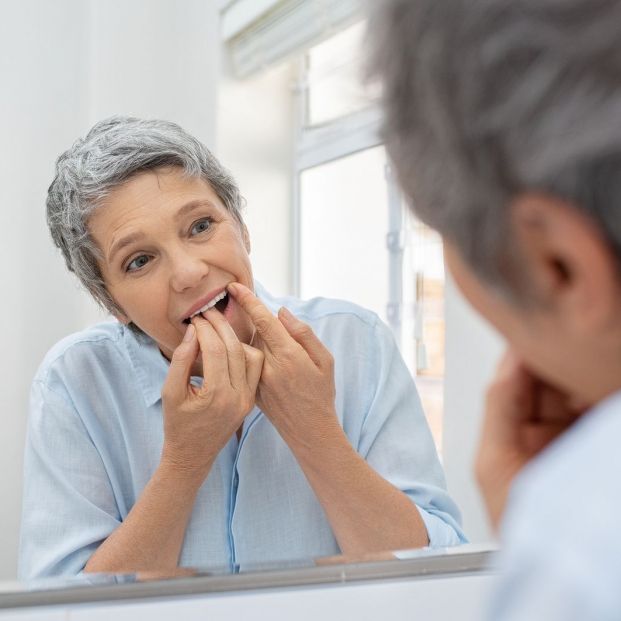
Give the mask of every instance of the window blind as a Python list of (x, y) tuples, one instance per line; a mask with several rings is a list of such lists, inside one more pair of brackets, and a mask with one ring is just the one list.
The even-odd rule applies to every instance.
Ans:
[(362, 0), (238, 0), (223, 4), (221, 27), (222, 37), (229, 49), (234, 72), (237, 77), (245, 77), (265, 67), (273, 65), (303, 51), (360, 18), (361, 14)]

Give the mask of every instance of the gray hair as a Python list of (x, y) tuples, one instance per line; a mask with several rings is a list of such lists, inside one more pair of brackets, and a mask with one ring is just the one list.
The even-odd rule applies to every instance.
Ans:
[(514, 297), (520, 286), (519, 258), (510, 233), (508, 207), (512, 199), (525, 191), (537, 191), (562, 198), (584, 212), (596, 223), (621, 262), (621, 2), (617, 0), (376, 0), (370, 18), (369, 34), (374, 51), (369, 74), (382, 80), (385, 114), (384, 137), (401, 183), (417, 215), (453, 243), (476, 274), (502, 294)]
[(90, 217), (110, 192), (138, 173), (168, 167), (180, 167), (187, 176), (202, 178), (209, 183), (224, 205), (241, 224), (243, 201), (235, 180), (203, 144), (174, 123), (160, 120), (144, 120), (128, 117), (115, 116), (97, 123), (84, 138), (78, 140), (57, 159), (56, 175), (48, 190), (47, 201), (47, 221), (54, 242), (61, 250), (69, 270), (75, 273), (82, 284), (105, 309), (114, 314), (122, 313), (108, 292), (98, 264), (101, 253), (89, 233), (87, 225)]

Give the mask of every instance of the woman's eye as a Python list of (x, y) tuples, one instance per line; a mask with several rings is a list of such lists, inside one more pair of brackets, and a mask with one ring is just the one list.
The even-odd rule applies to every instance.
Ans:
[(212, 222), (212, 218), (202, 218), (193, 224), (191, 230), (191, 234), (194, 235), (202, 233), (208, 230), (211, 226)]
[(148, 263), (149, 259), (148, 255), (140, 255), (132, 260), (128, 265), (126, 269), (127, 272), (135, 271), (143, 267)]

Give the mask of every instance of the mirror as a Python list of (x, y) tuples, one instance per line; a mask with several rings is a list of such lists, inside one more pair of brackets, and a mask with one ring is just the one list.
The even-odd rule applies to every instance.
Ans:
[(433, 618), (451, 617), (458, 612), (464, 619), (476, 619), (481, 617), (481, 602), (495, 575), (489, 571), (489, 552), (461, 548), (455, 551), (438, 552), (433, 558), (416, 555), (396, 561), (322, 566), (303, 564), (286, 568), (263, 568), (259, 571), (229, 576), (208, 570), (196, 570), (192, 576), (93, 575), (67, 579), (49, 579), (31, 584), (29, 590), (18, 584), (0, 586), (0, 619), (28, 618), (43, 621), (69, 616), (76, 619), (99, 618), (131, 619), (137, 616), (159, 620), (169, 618), (171, 613), (188, 619), (203, 618), (207, 612), (211, 620), (228, 619), (232, 608), (245, 617), (260, 615), (279, 621), (293, 618), (313, 619), (327, 610), (334, 615), (348, 614), (353, 618), (372, 619), (389, 607), (394, 618), (409, 618), (412, 608), (430, 613)]
[[(2, 233), (5, 256), (3, 322), (2, 398), (7, 425), (0, 439), (4, 529), (0, 557), (0, 579), (15, 579), (22, 492), (22, 459), (31, 380), (48, 350), (64, 337), (106, 319), (68, 271), (49, 237), (43, 206), (55, 159), (98, 120), (120, 112), (175, 120), (207, 145), (233, 173), (248, 203), (244, 218), (250, 232), (252, 269), (269, 297), (299, 291), (303, 299), (318, 295), (347, 299), (376, 311), (389, 327), (381, 330), (387, 348), (395, 340), (421, 394), (435, 443), (442, 457), (451, 495), (464, 514), (464, 531), (472, 542), (490, 538), (469, 472), (476, 428), (462, 410), (478, 411), (477, 398), (498, 350), (496, 341), (477, 324), (479, 364), (460, 368), (472, 329), (450, 284), (445, 286), (437, 239), (406, 217), (377, 139), (378, 116), (365, 99), (374, 95), (348, 89), (357, 62), (354, 48), (361, 26), (340, 24), (337, 37), (296, 55), (297, 61), (274, 60), (273, 67), (244, 76), (228, 55), (231, 45), (218, 34), (219, 2), (210, 2), (180, 14), (173, 3), (150, 12), (146, 0), (127, 7), (94, 2), (88, 11), (79, 3), (68, 2), (59, 7), (4, 6), (0, 42), (2, 57), (12, 60), (0, 68), (9, 113), (2, 116)], [(229, 471), (222, 466), (213, 485), (240, 485), (244, 505), (232, 511), (222, 492), (220, 513), (211, 513), (209, 490), (204, 488), (199, 511), (189, 521), (188, 531), (197, 543), (218, 549), (217, 563), (237, 565), (226, 530), (238, 537), (238, 552), (246, 546), (248, 567), (264, 561), (288, 564), (293, 559), (337, 554), (336, 539), (312, 485), (284, 441), (263, 419), (249, 417), (237, 438), (233, 436), (223, 449), (229, 452)], [(90, 464), (80, 492), (85, 494), (104, 481), (108, 514), (103, 522), (125, 519), (157, 465), (161, 448), (162, 422), (129, 431), (133, 442), (153, 442), (141, 455), (128, 456), (120, 417), (114, 425), (81, 429)], [(348, 439), (361, 454), (371, 455), (370, 464), (391, 475), (390, 446), (372, 445), (380, 430), (362, 429), (362, 421), (351, 418)], [(257, 470), (251, 461), (241, 464), (248, 476), (237, 481), (231, 467), (245, 436), (256, 431), (256, 451), (269, 446), (270, 470)], [(421, 444), (409, 445), (410, 434), (419, 443), (420, 433), (395, 434), (421, 470), (437, 470), (431, 436)], [(359, 343), (358, 336), (330, 332), (340, 353), (335, 365), (340, 373), (353, 368), (346, 356)], [(26, 499), (31, 509), (41, 493), (57, 490), (58, 479), (43, 479)], [(456, 534), (439, 543), (460, 542), (460, 530), (429, 512), (428, 523)], [(354, 387), (347, 394), (344, 384), (336, 389), (341, 408), (356, 411)], [(65, 500), (38, 509), (54, 519), (71, 508)], [(204, 517), (222, 526), (217, 545), (201, 527)], [(328, 64), (337, 49), (349, 59), (343, 75)], [(296, 485), (302, 500), (293, 513), (283, 489)], [(116, 438), (109, 454), (98, 450), (97, 432)], [(67, 401), (54, 387), (45, 399), (51, 408)], [(167, 367), (162, 357), (152, 370), (161, 386)], [(274, 528), (269, 519), (274, 506), (288, 520)], [(110, 479), (110, 473), (141, 471), (134, 479)], [(92, 368), (76, 381), (87, 395)], [(327, 101), (325, 92), (338, 95), (327, 109), (315, 109)], [(430, 500), (414, 488), (411, 495), (424, 504)], [(80, 546), (92, 545), (98, 535), (92, 531)], [(59, 562), (53, 555), (40, 561), (43, 567)], [(189, 553), (183, 564), (204, 565)], [(67, 449), (58, 451), (56, 458), (74, 458)], [(383, 367), (370, 368), (379, 383)], [(179, 62), (171, 60), (170, 49), (179, 49)], [(137, 398), (148, 398), (149, 388), (141, 387)], [(265, 485), (264, 472), (271, 472), (271, 485)], [(222, 51), (224, 68), (214, 61)], [(411, 430), (424, 428), (421, 417)], [(345, 117), (340, 136), (333, 133)], [(111, 406), (98, 388), (97, 398)], [(234, 522), (246, 514), (246, 525)], [(360, 403), (358, 415), (369, 407)]]

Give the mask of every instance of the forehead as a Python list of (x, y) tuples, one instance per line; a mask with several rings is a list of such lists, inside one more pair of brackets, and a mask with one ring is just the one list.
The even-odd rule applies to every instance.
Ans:
[(180, 168), (165, 168), (138, 173), (108, 193), (90, 218), (88, 224), (89, 231), (99, 241), (100, 236), (128, 226), (138, 226), (143, 222), (148, 225), (156, 217), (174, 216), (182, 209), (192, 203), (200, 203), (224, 216), (230, 215), (215, 191), (208, 182), (199, 177), (186, 176)]
[(203, 199), (212, 203), (218, 208), (225, 209), (224, 205), (211, 185), (201, 177), (187, 176), (180, 168), (163, 168), (137, 173), (120, 185), (109, 192), (101, 204), (101, 212), (113, 210), (136, 209), (142, 207), (181, 207), (184, 203), (192, 200)]
[(186, 176), (180, 168), (166, 168), (138, 173), (108, 193), (88, 220), (87, 226), (92, 239), (102, 255), (99, 259), (105, 265), (120, 255), (121, 249), (145, 239), (153, 240), (170, 234), (171, 228), (175, 226), (187, 215), (191, 217), (195, 213), (209, 214), (221, 220), (234, 219), (233, 215), (227, 210), (210, 184), (200, 177)]

